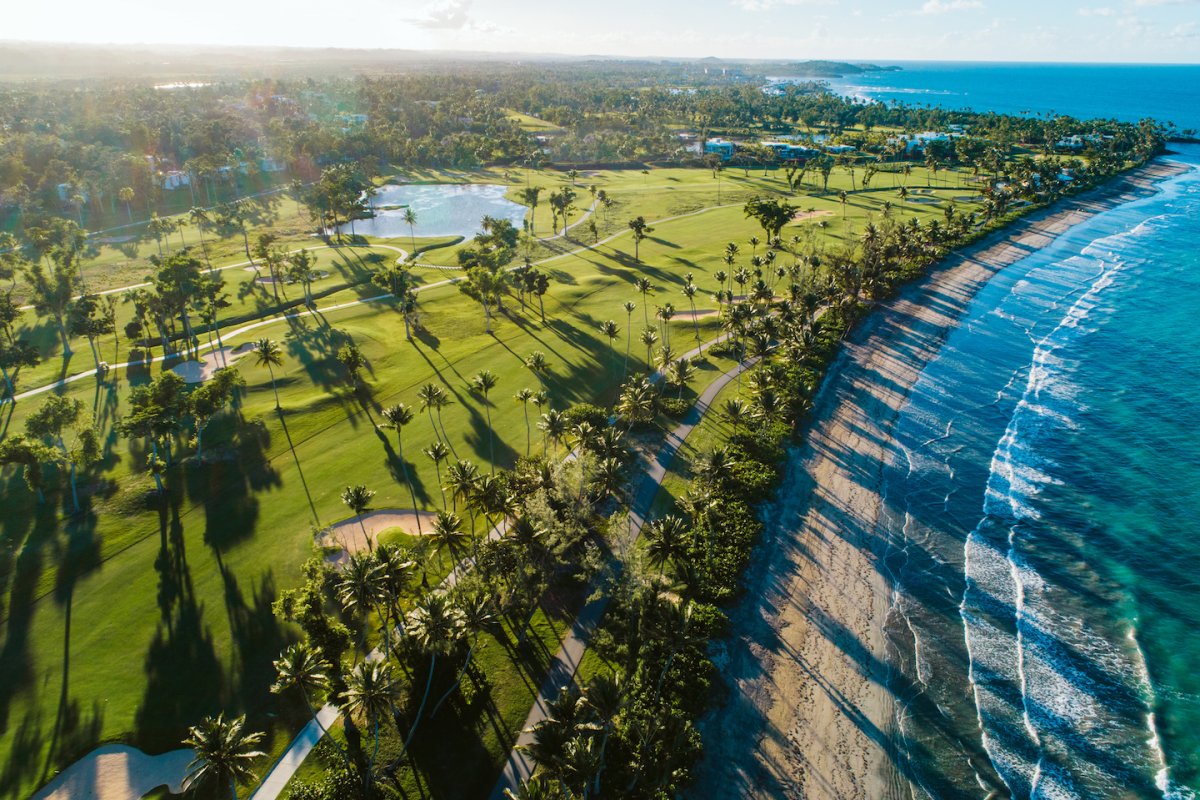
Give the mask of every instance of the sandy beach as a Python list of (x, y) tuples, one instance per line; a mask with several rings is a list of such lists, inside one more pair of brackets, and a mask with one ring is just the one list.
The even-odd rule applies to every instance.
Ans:
[(730, 613), (734, 637), (716, 659), (728, 685), (728, 698), (703, 723), (706, 754), (690, 797), (909, 798), (903, 760), (891, 747), (895, 709), (889, 692), (885, 629), (892, 589), (879, 567), (883, 546), (877, 531), (884, 500), (881, 489), (883, 471), (896, 455), (890, 431), (920, 371), (932, 359), (977, 292), (997, 271), (1050, 244), (1060, 233), (1098, 213), (1149, 193), (1154, 183), (1181, 171), (1178, 166), (1158, 161), (1091, 192), (1033, 214), (947, 260), (931, 275), (876, 311), (850, 338), (821, 391), (806, 442), (791, 455), (781, 490), (747, 575), (745, 600)]

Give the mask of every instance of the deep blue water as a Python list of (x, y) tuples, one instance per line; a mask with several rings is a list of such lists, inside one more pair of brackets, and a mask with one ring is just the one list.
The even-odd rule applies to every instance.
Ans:
[(1083, 118), (1114, 118), (1126, 122), (1148, 117), (1173, 122), (1181, 129), (1200, 129), (1200, 65), (1134, 65), (1024, 64), (925, 62), (896, 62), (902, 71), (861, 75), (830, 82), (839, 93), (881, 101), (1016, 114), (1057, 112)]
[(993, 788), (1018, 798), (1185, 798), (1200, 784), (1200, 481), (1200, 169), (1200, 148), (1188, 148), (1176, 159), (1193, 169), (1161, 185), (1160, 194), (1102, 213), (997, 275), (976, 297), (962, 322), (922, 374), (896, 426), (901, 455), (885, 475), (888, 564), (897, 589), (889, 622), (903, 753), (916, 768), (917, 782), (929, 797), (981, 797)]

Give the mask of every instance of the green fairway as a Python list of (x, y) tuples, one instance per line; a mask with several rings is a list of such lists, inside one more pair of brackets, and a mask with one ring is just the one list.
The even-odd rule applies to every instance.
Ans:
[[(14, 468), (0, 473), (0, 592), (3, 623), (0, 699), (0, 795), (21, 798), (100, 741), (125, 740), (156, 752), (176, 747), (186, 726), (216, 711), (250, 712), (253, 724), (272, 733), (264, 749), (276, 753), (303, 722), (303, 711), (267, 692), (274, 675), (271, 662), (298, 633), (278, 621), (270, 608), (280, 591), (299, 582), (301, 564), (313, 553), (314, 531), (350, 515), (338, 496), (349, 483), (374, 489), (373, 509), (409, 507), (395, 431), (382, 427), (381, 409), (401, 401), (415, 407), (416, 417), (403, 431), (405, 460), (421, 508), (441, 509), (438, 470), (422, 452), (443, 432), (455, 455), (486, 468), (494, 446), (496, 467), (509, 467), (528, 450), (539, 453), (543, 439), (513, 395), (523, 388), (544, 388), (558, 411), (580, 402), (610, 405), (622, 380), (629, 337), (628, 373), (645, 368), (642, 328), (657, 326), (654, 307), (670, 301), (678, 312), (667, 328), (676, 354), (718, 335), (714, 281), (726, 243), (738, 242), (743, 263), (766, 248), (748, 242), (764, 232), (742, 212), (745, 201), (787, 188), (781, 172), (728, 170), (718, 182), (708, 170), (666, 169), (580, 174), (572, 223), (593, 203), (588, 186), (603, 188), (614, 203), (593, 213), (597, 234), (578, 226), (568, 237), (532, 243), (528, 257), (551, 277), (543, 324), (536, 298), (526, 308), (512, 295), (487, 334), (481, 307), (451, 283), (418, 291), (419, 328), (407, 342), (403, 316), (383, 294), (369, 276), (411, 246), (408, 237), (313, 252), (328, 277), (312, 284), (321, 313), (304, 313), (299, 286), (282, 287), (281, 298), (240, 265), (223, 271), (232, 304), (219, 319), (228, 348), (265, 336), (280, 342), (285, 360), (273, 373), (283, 411), (277, 415), (269, 371), (246, 356), (235, 363), (248, 388), (239, 412), (218, 415), (204, 435), (206, 457), (197, 459), (182, 436), (165, 479), (169, 492), (160, 508), (150, 501), (146, 445), (114, 434), (113, 424), (128, 411), (129, 390), (162, 372), (161, 362), (74, 381), (54, 391), (81, 400), (95, 415), (105, 450), (85, 515), (68, 517), (69, 492), (52, 481), (41, 505)], [(871, 190), (851, 191), (851, 177), (837, 171), (824, 194), (809, 186), (790, 202), (815, 211), (782, 231), (825, 253), (857, 242), (869, 219), (881, 220), (886, 202), (895, 218), (942, 219), (946, 204), (971, 192), (956, 185), (964, 176), (943, 168), (933, 186), (924, 168), (912, 169), (909, 194), (931, 202), (902, 202), (894, 186), (905, 178), (879, 173)], [(524, 665), (526, 682), (491, 681), (498, 718), (471, 717), (480, 730), (472, 764), (485, 772), (498, 765), (526, 711), (548, 656)], [(42, 365), (20, 372), (19, 392), (95, 366), (85, 339), (72, 342), (73, 356), (64, 361), (50, 324), (28, 312), (23, 321), (46, 356)], [(528, 184), (554, 189), (571, 185), (563, 172), (512, 168), (465, 173), (425, 170), (402, 178), (510, 183), (513, 194)], [(143, 280), (150, 241), (131, 259), (109, 248), (85, 267), (91, 289), (113, 289)], [(276, 231), (288, 249), (323, 244), (305, 234), (298, 208), (284, 201)], [(0, 407), (0, 430), (18, 434), (45, 394)], [(448, 796), (489, 782), (449, 763), (433, 768)], [(367, 358), (361, 387), (352, 388), (334, 354), (348, 340)], [(437, 419), (420, 410), (417, 391), (429, 381), (444, 385), (453, 401)], [(536, 627), (549, 652), (570, 610), (566, 602), (542, 612)], [(244, 262), (241, 236), (208, 243), (215, 267)], [(696, 393), (733, 364), (728, 359), (705, 357), (685, 397)], [(488, 409), (469, 382), (485, 368), (499, 377)], [(693, 433), (683, 454), (725, 434), (719, 421), (707, 421)], [(430, 250), (418, 261), (454, 266), (462, 244)], [(102, 337), (101, 358), (112, 363), (127, 360), (129, 344)], [(655, 228), (636, 250), (626, 222), (640, 214)], [(417, 266), (413, 272), (425, 287), (462, 274)], [(502, 675), (503, 648), (487, 647), (480, 665)], [(527, 369), (523, 360), (533, 351), (543, 352), (550, 368), (541, 376)], [(551, 234), (545, 194), (533, 217), (537, 234)], [(682, 289), (689, 272), (697, 286), (695, 324)], [(685, 467), (666, 481), (664, 497), (682, 489)], [(609, 318), (621, 327), (611, 344), (599, 328)], [(653, 287), (645, 299), (633, 284), (644, 275)], [(717, 398), (716, 408), (737, 388), (732, 384)], [(119, 328), (131, 312), (119, 305)], [(977, 206), (957, 201), (960, 214)]]

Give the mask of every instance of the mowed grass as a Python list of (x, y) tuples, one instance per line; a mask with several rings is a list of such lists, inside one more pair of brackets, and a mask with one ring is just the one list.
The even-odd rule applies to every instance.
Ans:
[[(129, 388), (160, 372), (161, 366), (114, 373), (103, 386), (87, 378), (59, 390), (94, 407), (108, 449), (90, 514), (68, 521), (60, 514), (68, 499), (56, 488), (39, 507), (16, 471), (3, 472), (0, 566), (4, 622), (0, 697), (0, 793), (20, 798), (99, 741), (122, 739), (156, 752), (175, 747), (185, 726), (220, 709), (251, 712), (256, 725), (270, 728), (269, 750), (276, 753), (303, 720), (300, 710), (269, 695), (273, 659), (295, 632), (277, 623), (270, 608), (281, 589), (297, 584), (300, 564), (313, 552), (313, 528), (348, 516), (338, 497), (348, 483), (362, 483), (377, 491), (373, 507), (407, 507), (395, 431), (379, 430), (380, 407), (401, 401), (415, 405), (417, 388), (430, 380), (444, 384), (454, 401), (441, 418), (456, 455), (486, 466), (491, 449), (484, 401), (468, 389), (472, 374), (490, 368), (501, 380), (490, 401), (497, 465), (506, 466), (541, 441), (512, 394), (544, 382), (555, 409), (580, 401), (609, 404), (621, 379), (626, 337), (632, 335), (630, 370), (643, 366), (642, 317), (667, 300), (684, 312), (683, 274), (692, 272), (699, 287), (698, 310), (713, 310), (714, 271), (726, 241), (740, 241), (745, 264), (749, 236), (763, 234), (732, 199), (781, 187), (776, 176), (722, 177), (722, 208), (694, 213), (715, 202), (716, 184), (708, 171), (656, 170), (647, 175), (611, 172), (579, 180), (606, 180), (618, 205), (609, 215), (607, 231), (620, 235), (587, 250), (571, 240), (545, 247), (541, 258), (555, 282), (545, 300), (546, 322), (511, 298), (487, 336), (481, 309), (451, 285), (420, 293), (421, 334), (407, 343), (401, 317), (385, 300), (277, 322), (225, 339), (230, 347), (263, 335), (282, 341), (286, 363), (275, 375), (285, 413), (276, 416), (267, 371), (244, 358), (236, 365), (249, 384), (241, 412), (216, 419), (204, 437), (213, 460), (178, 462), (166, 479), (171, 493), (160, 509), (146, 500), (145, 445), (111, 435), (112, 423), (125, 413)], [(854, 195), (843, 222), (836, 197), (803, 198), (798, 203), (837, 210), (828, 229), (812, 234), (832, 247), (853, 237), (887, 198), (900, 205), (891, 187)], [(436, 509), (441, 503), (435, 466), (419, 452), (437, 437), (428, 415), (421, 412), (404, 431), (404, 455), (422, 507)], [(363, 388), (352, 391), (333, 355), (345, 336), (354, 339), (368, 359)], [(636, 263), (625, 219), (643, 213), (656, 227)], [(679, 316), (670, 324), (672, 345), (679, 354), (695, 344), (692, 320)], [(35, 398), (4, 408), (8, 433), (17, 432), (40, 401)], [(496, 681), (513, 699), (497, 702), (505, 726), (524, 719), (519, 692)], [(507, 745), (501, 734), (481, 739), (482, 764), (494, 765)], [(552, 368), (540, 379), (525, 368), (522, 359), (535, 349), (545, 353)], [(379, 293), (352, 286), (329, 294), (322, 307)], [(690, 391), (698, 391), (728, 366), (712, 358)], [(654, 284), (646, 312), (632, 281), (642, 274)], [(623, 328), (613, 347), (598, 329), (606, 318)], [(702, 340), (716, 335), (716, 316), (698, 320)], [(629, 299), (638, 304), (630, 325), (621, 305)], [(922, 219), (941, 215), (938, 207), (913, 209)], [(785, 238), (802, 231), (807, 222), (784, 229)], [(447, 277), (439, 272), (421, 273), (429, 281)], [(653, 221), (678, 214), (694, 214), (668, 222)]]

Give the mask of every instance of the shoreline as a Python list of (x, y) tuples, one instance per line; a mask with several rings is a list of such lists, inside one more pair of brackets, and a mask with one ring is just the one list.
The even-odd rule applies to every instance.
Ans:
[(1060, 234), (1102, 212), (1153, 193), (1156, 184), (1185, 170), (1161, 157), (1101, 186), (1034, 213), (946, 258), (934, 271), (873, 311), (847, 339), (819, 391), (804, 443), (791, 449), (776, 499), (767, 509), (765, 531), (745, 576), (746, 595), (730, 614), (732, 635), (715, 657), (729, 693), (725, 703), (708, 714), (701, 724), (706, 756), (696, 770), (696, 797), (910, 798), (902, 756), (893, 750), (894, 704), (890, 689), (885, 625), (893, 593), (881, 563), (886, 545), (877, 533), (883, 505), (883, 472), (896, 454), (892, 430), (917, 378), (963, 315), (976, 294), (996, 273), (1054, 242)]

